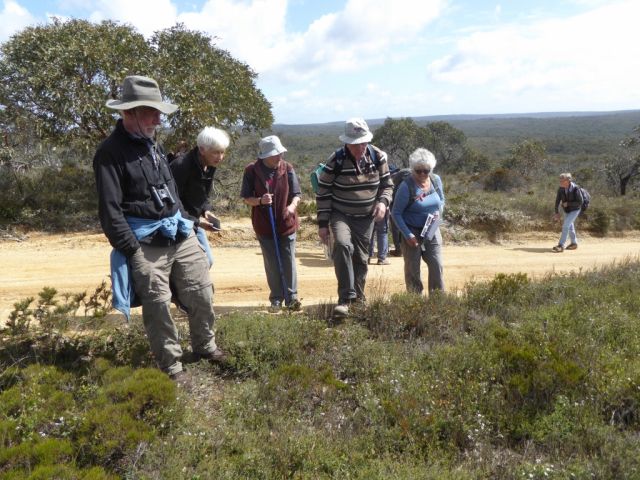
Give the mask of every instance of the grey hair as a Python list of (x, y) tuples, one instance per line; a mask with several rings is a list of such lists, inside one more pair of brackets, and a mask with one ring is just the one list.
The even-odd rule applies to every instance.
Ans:
[(559, 179), (562, 180), (567, 180), (570, 182), (573, 180), (572, 175), (571, 173), (562, 173), (559, 175)]
[(197, 142), (198, 147), (207, 150), (212, 150), (225, 151), (228, 147), (230, 143), (229, 135), (224, 131), (213, 127), (206, 127), (198, 134)]
[(424, 166), (431, 170), (435, 168), (437, 162), (434, 154), (425, 148), (417, 148), (409, 157), (409, 161), (410, 167), (413, 171), (417, 167)]

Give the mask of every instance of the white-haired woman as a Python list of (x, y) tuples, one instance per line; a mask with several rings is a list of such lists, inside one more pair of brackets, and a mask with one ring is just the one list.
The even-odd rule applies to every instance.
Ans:
[(212, 212), (213, 208), (210, 203), (209, 198), (216, 170), (223, 160), (230, 141), (228, 134), (224, 131), (213, 127), (205, 127), (199, 134), (197, 138), (197, 146), (183, 156), (177, 158), (169, 164), (175, 179), (179, 195), (184, 207), (191, 219), (195, 221), (198, 226), (196, 231), (198, 239), (205, 250), (210, 267), (213, 263), (213, 256), (207, 239), (205, 230), (216, 231), (220, 230), (220, 222)]
[(575, 222), (581, 211), (582, 205), (584, 200), (580, 189), (573, 181), (571, 173), (561, 173), (559, 176), (559, 186), (556, 197), (554, 219), (559, 222), (560, 218), (559, 207), (561, 204), (565, 214), (560, 239), (558, 245), (554, 246), (552, 250), (559, 253), (564, 251), (564, 245), (568, 236), (571, 242), (565, 249), (570, 250), (577, 249), (578, 243), (575, 226)]
[[(436, 163), (435, 156), (426, 148), (418, 148), (409, 157), (410, 168), (411, 172), (399, 187), (393, 202), (391, 215), (402, 235), (403, 239), (401, 246), (404, 259), (404, 272), (407, 291), (419, 293), (423, 293), (423, 285), (420, 270), (422, 260), (428, 265), (428, 291), (444, 290), (442, 251), (442, 238), (439, 226), (442, 216), (445, 201), (442, 182), (439, 176), (433, 173)], [(424, 227), (428, 219), (435, 222), (432, 227), (425, 231)]]

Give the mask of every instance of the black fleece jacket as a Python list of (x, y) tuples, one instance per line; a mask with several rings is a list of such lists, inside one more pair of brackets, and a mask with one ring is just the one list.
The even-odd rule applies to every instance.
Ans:
[[(98, 147), (93, 160), (99, 204), (99, 216), (102, 228), (111, 245), (129, 257), (140, 247), (139, 243), (158, 245), (170, 245), (182, 240), (183, 236), (174, 241), (157, 233), (138, 241), (124, 217), (131, 216), (156, 220), (172, 216), (179, 210), (187, 217), (180, 201), (174, 180), (162, 148), (145, 139), (133, 137), (126, 131), (120, 119), (112, 133)], [(165, 185), (174, 202), (165, 199), (161, 207), (154, 201), (151, 186), (158, 188)]]
[(583, 201), (582, 193), (575, 183), (571, 182), (568, 188), (559, 187), (557, 193), (555, 203), (555, 213), (559, 213), (559, 206), (563, 204), (563, 210), (567, 213), (573, 211), (578, 210), (582, 207)]
[(216, 169), (215, 167), (208, 167), (205, 171), (202, 167), (198, 155), (198, 147), (196, 147), (185, 155), (177, 158), (170, 163), (170, 167), (176, 182), (177, 188), (182, 202), (191, 219), (197, 222), (205, 211), (211, 211), (212, 207), (209, 201), (209, 195), (212, 189), (212, 185)]

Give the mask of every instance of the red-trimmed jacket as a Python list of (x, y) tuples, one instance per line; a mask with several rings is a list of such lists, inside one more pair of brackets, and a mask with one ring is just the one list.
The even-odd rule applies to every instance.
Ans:
[[(289, 187), (289, 174), (295, 174), (292, 165), (285, 161), (281, 160), (276, 171), (271, 188), (267, 192), (267, 180), (260, 164), (263, 161), (259, 159), (246, 167), (244, 174), (253, 180), (253, 186), (255, 197), (260, 197), (266, 193), (273, 193), (273, 201), (272, 205), (277, 234), (281, 236), (292, 235), (299, 227), (299, 218), (296, 211), (295, 216), (286, 216), (286, 209), (294, 196)], [(260, 206), (252, 207), (252, 225), (257, 235), (263, 237), (272, 237), (272, 228), (267, 204)]]

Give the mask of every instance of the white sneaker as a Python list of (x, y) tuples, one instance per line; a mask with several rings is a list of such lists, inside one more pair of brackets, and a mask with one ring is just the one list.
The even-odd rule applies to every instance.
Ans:
[(349, 306), (344, 304), (339, 304), (335, 306), (333, 310), (333, 314), (334, 318), (343, 318), (347, 316), (349, 312)]

